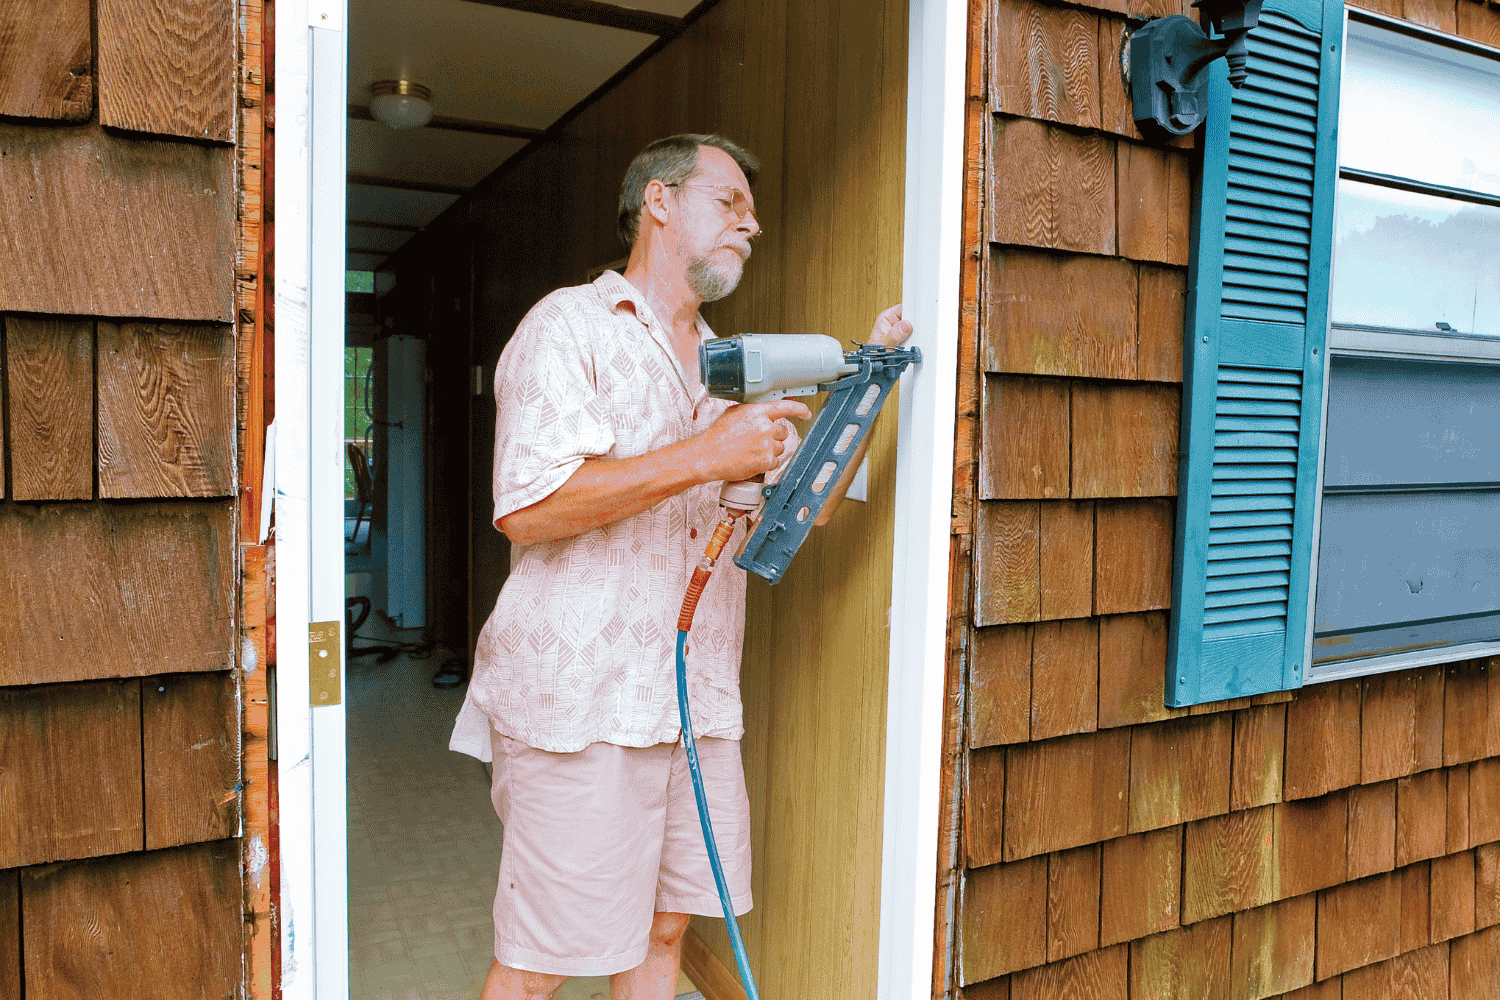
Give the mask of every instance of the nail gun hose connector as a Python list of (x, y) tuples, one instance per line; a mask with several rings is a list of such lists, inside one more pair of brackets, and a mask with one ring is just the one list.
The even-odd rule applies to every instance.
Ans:
[(719, 556), (731, 535), (740, 512), (726, 510), (725, 515), (716, 528), (707, 545), (703, 556), (693, 571), (681, 608), (678, 621), (678, 631), (685, 633), (690, 631), (697, 606)]

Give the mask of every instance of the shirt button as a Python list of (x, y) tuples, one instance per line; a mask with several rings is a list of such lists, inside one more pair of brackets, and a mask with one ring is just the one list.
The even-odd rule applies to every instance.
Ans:
[(696, 539), (697, 535), (697, 531), (696, 528), (691, 528), (689, 534), (691, 539)]

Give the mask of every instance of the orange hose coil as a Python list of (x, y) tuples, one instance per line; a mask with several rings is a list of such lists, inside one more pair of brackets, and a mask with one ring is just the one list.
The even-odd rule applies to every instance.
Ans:
[(698, 603), (713, 571), (714, 565), (733, 532), (738, 513), (727, 513), (717, 526), (705, 549), (704, 556), (695, 568), (685, 595), (678, 621), (678, 631), (685, 632), (690, 630)]

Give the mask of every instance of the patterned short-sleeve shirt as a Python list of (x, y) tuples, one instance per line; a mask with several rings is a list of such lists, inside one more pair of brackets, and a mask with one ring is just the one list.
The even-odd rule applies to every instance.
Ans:
[[(596, 741), (638, 747), (676, 740), (680, 731), (675, 688), (676, 619), (689, 578), (719, 518), (718, 483), (691, 488), (639, 514), (581, 534), (514, 549), (511, 573), (479, 637), (469, 698), (502, 734), (540, 749), (572, 753)], [(732, 404), (689, 389), (667, 333), (636, 288), (615, 272), (607, 271), (593, 284), (553, 291), (528, 313), (501, 355), (495, 378), (497, 421), (493, 482), (495, 520), (546, 498), (590, 458), (639, 456), (701, 433)], [(744, 523), (737, 527), (699, 605), (689, 641), (689, 693), (696, 734), (738, 739), (743, 733), (739, 672), (744, 625), (745, 574), (729, 557), (743, 541)], [(700, 318), (701, 338), (714, 336)]]

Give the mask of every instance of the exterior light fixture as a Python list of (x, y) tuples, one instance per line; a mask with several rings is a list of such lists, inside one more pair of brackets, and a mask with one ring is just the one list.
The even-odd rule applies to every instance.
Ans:
[(393, 129), (403, 129), (423, 126), (433, 117), (430, 88), (405, 80), (383, 80), (371, 84), (370, 115)]
[(1246, 34), (1258, 24), (1263, 0), (1195, 0), (1193, 7), (1201, 9), (1213, 29), (1224, 36), (1214, 40), (1188, 16), (1176, 15), (1151, 20), (1131, 34), (1129, 64), (1134, 120), (1144, 135), (1162, 141), (1194, 130), (1205, 120), (1208, 77), (1207, 67), (1222, 55), (1228, 61), (1230, 82), (1237, 90), (1248, 78)]

